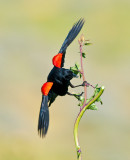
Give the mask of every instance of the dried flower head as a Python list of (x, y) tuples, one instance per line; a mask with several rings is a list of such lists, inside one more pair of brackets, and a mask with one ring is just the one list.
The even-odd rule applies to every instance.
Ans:
[(82, 34), (79, 39), (80, 40), (78, 40), (80, 44), (84, 42), (85, 40), (84, 35)]

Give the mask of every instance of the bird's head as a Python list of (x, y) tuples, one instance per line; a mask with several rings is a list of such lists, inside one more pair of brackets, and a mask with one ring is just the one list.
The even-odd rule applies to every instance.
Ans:
[(53, 65), (59, 68), (61, 68), (61, 65), (63, 53), (59, 53), (53, 57), (52, 61)]
[(43, 95), (47, 96), (51, 88), (52, 88), (53, 82), (46, 82), (46, 84), (45, 82), (41, 88), (41, 91)]

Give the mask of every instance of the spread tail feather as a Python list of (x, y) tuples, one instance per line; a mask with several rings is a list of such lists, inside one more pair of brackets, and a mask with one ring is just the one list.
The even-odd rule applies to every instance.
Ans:
[(46, 135), (48, 129), (49, 123), (49, 117), (48, 102), (48, 96), (44, 96), (43, 94), (42, 99), (41, 106), (39, 116), (38, 127), (38, 131), (40, 135), (41, 137), (42, 135), (42, 137)]

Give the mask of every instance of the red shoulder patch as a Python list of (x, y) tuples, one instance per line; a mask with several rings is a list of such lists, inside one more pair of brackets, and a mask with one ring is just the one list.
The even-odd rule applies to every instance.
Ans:
[(53, 82), (46, 82), (46, 84), (45, 82), (41, 88), (41, 91), (43, 95), (47, 96), (51, 88), (52, 88)]
[(54, 66), (59, 67), (57, 68), (61, 68), (61, 65), (63, 53), (59, 53), (53, 57), (52, 61)]

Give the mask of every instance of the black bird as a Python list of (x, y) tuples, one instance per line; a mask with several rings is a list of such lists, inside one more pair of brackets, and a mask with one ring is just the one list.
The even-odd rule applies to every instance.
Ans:
[(52, 70), (50, 72), (47, 79), (47, 82), (43, 84), (42, 89), (41, 87), (42, 95), (42, 99), (40, 111), (39, 116), (38, 127), (38, 131), (41, 137), (42, 134), (42, 137), (46, 135), (48, 129), (49, 123), (49, 113), (48, 106), (50, 106), (54, 101), (58, 95), (60, 96), (64, 96), (67, 94), (72, 95), (74, 95), (68, 92), (68, 88), (69, 86), (74, 88), (75, 87), (81, 86), (82, 85), (74, 86), (70, 83), (70, 80), (76, 76), (72, 71), (68, 69), (62, 68), (64, 65), (66, 49), (76, 37), (82, 28), (84, 24), (84, 19), (80, 19), (77, 23), (74, 24), (72, 28), (69, 32), (66, 38), (63, 43), (61, 48), (59, 52), (56, 56), (53, 57), (52, 61), (54, 66)]

